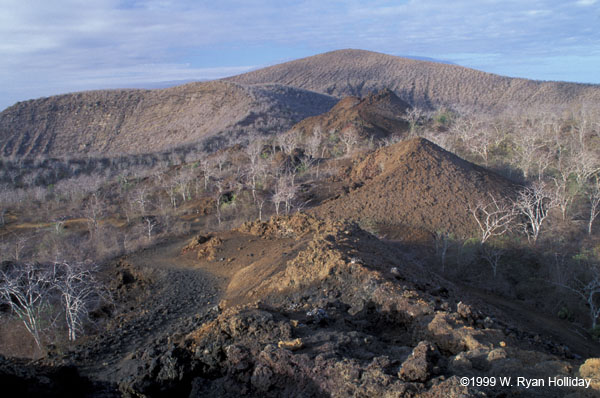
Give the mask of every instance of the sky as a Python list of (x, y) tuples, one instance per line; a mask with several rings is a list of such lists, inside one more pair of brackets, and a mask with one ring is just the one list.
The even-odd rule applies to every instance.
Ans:
[(166, 86), (179, 82), (220, 78), (271, 65), (328, 51), (347, 48), (363, 49), (401, 56), (429, 57), (496, 74), (542, 80), (556, 80), (600, 84), (600, 0), (478, 0), (414, 0), (394, 1), (372, 0), (298, 0), (294, 1), (276, 0), (196, 0), (0, 0), (0, 110), (18, 101), (64, 93), (94, 89)]

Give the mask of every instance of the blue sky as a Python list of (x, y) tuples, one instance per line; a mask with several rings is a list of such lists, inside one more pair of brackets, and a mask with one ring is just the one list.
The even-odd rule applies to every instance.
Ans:
[(461, 0), (349, 1), (301, 0), (297, 1), (185, 0), (0, 0), (0, 109), (22, 100), (62, 93), (91, 89), (152, 86), (156, 83), (219, 78), (293, 59), (342, 48), (356, 48), (396, 55), (431, 57), (498, 74), (536, 79), (600, 83), (600, 0), (529, 1), (491, 0), (473, 1)]

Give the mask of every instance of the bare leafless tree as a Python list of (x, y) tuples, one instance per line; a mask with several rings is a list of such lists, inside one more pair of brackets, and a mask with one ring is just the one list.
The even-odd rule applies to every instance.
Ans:
[(522, 171), (525, 178), (528, 178), (537, 160), (539, 152), (542, 151), (546, 144), (540, 139), (539, 130), (533, 126), (527, 125), (521, 126), (522, 132), (513, 136), (516, 146), (517, 159), (517, 164)]
[(548, 148), (544, 147), (537, 151), (536, 155), (535, 166), (535, 170), (539, 181), (545, 178), (547, 169), (552, 165), (554, 160), (553, 158), (553, 154)]
[(573, 178), (576, 174), (576, 167), (572, 152), (568, 148), (563, 136), (557, 134), (554, 144), (556, 153), (556, 159), (554, 163), (554, 167), (556, 171), (556, 176), (552, 178), (554, 185), (554, 195), (557, 205), (561, 211), (562, 219), (566, 220), (568, 212), (578, 192), (579, 188), (573, 182)]
[(569, 263), (570, 256), (568, 254), (555, 252), (552, 258), (549, 275), (550, 279), (554, 284), (561, 285), (567, 284), (570, 278), (570, 274)]
[(255, 204), (257, 200), (257, 187), (262, 177), (265, 174), (267, 167), (262, 159), (259, 159), (255, 162), (251, 162), (246, 168), (244, 174), (246, 178), (246, 185), (250, 187), (253, 198)]
[(0, 270), (0, 297), (3, 303), (7, 304), (22, 322), (35, 341), (40, 350), (42, 345), (41, 339), (43, 316), (47, 311), (49, 304), (50, 292), (54, 287), (53, 278), (53, 270), (40, 264), (27, 263), (23, 264), (15, 264), (8, 270)]
[(448, 232), (444, 231), (436, 231), (435, 236), (435, 249), (436, 253), (440, 258), (441, 263), (442, 267), (442, 273), (446, 272), (445, 271), (446, 263), (446, 258), (448, 250), (450, 246), (451, 236)]
[(575, 194), (572, 190), (570, 186), (568, 178), (567, 179), (559, 178), (551, 178), (554, 184), (553, 197), (557, 207), (560, 209), (562, 218), (564, 220), (566, 220), (567, 214), (575, 198)]
[(314, 159), (318, 158), (320, 155), (321, 146), (323, 141), (323, 135), (322, 130), (320, 126), (316, 126), (313, 130), (313, 132), (308, 138), (306, 142), (306, 151), (307, 155)]
[(214, 160), (218, 167), (219, 173), (222, 173), (223, 169), (223, 168), (228, 161), (229, 163), (230, 157), (230, 153), (224, 150), (214, 155)]
[(571, 134), (575, 139), (574, 141), (583, 149), (586, 145), (587, 138), (592, 134), (595, 124), (597, 124), (598, 116), (597, 106), (595, 104), (583, 103), (571, 114)]
[(192, 189), (192, 176), (189, 170), (180, 170), (174, 179), (174, 184), (176, 184), (177, 190), (181, 196), (183, 202), (189, 201), (192, 197), (191, 193)]
[(141, 215), (145, 215), (147, 210), (148, 200), (147, 188), (144, 186), (142, 186), (135, 191), (132, 198), (134, 202), (138, 207), (139, 211)]
[(156, 208), (160, 217), (161, 223), (167, 231), (171, 226), (173, 217), (172, 210), (170, 202), (167, 202), (166, 199), (159, 197)]
[(275, 191), (273, 195), (272, 200), (275, 205), (276, 210), (276, 214), (279, 215), (280, 211), (279, 211), (281, 203), (284, 203), (285, 207), (285, 213), (288, 215), (292, 207), (293, 201), (297, 194), (298, 187), (295, 182), (295, 175), (281, 175), (278, 179), (275, 187)]
[(144, 219), (148, 241), (151, 241), (152, 236), (152, 232), (157, 225), (157, 223), (154, 217), (145, 217)]
[(483, 244), (481, 250), (481, 254), (483, 259), (491, 266), (493, 273), (493, 277), (496, 278), (497, 276), (497, 272), (500, 262), (500, 261), (505, 251), (501, 248), (486, 244)]
[(590, 210), (588, 224), (588, 234), (591, 235), (592, 231), (593, 224), (595, 220), (600, 213), (600, 182), (598, 176), (593, 183), (589, 187), (587, 192), (587, 196), (589, 201), (590, 206)]
[(216, 189), (217, 187), (215, 194), (214, 192), (215, 199), (216, 213), (218, 224), (221, 225), (222, 219), (221, 207), (224, 194), (225, 194), (227, 187), (225, 182), (219, 179), (215, 182)]
[(95, 276), (97, 267), (93, 263), (77, 262), (63, 262), (54, 265), (58, 270), (54, 283), (56, 287), (60, 292), (64, 308), (69, 340), (75, 341), (77, 337), (83, 330), (84, 321), (88, 318), (89, 312), (93, 305), (100, 297), (102, 289), (101, 285)]
[(481, 159), (486, 167), (489, 165), (492, 150), (498, 146), (504, 138), (504, 134), (498, 125), (484, 116), (470, 115), (456, 120), (452, 127), (452, 132), (457, 134), (450, 134), (457, 136), (467, 150), (476, 155)]
[(264, 143), (262, 139), (256, 135), (252, 135), (248, 137), (248, 145), (244, 149), (244, 151), (248, 157), (251, 165), (256, 164), (259, 160), (262, 153), (264, 147)]
[(339, 137), (341, 142), (345, 145), (345, 153), (348, 155), (352, 154), (356, 145), (360, 142), (360, 136), (358, 132), (354, 126), (348, 126), (342, 130)]
[(283, 191), (279, 189), (278, 190), (279, 186), (278, 185), (271, 199), (274, 204), (277, 216), (278, 215), (279, 215), (281, 203), (283, 202)]
[(597, 265), (591, 265), (588, 270), (590, 274), (587, 279), (581, 279), (577, 277), (572, 277), (571, 283), (559, 285), (562, 287), (574, 293), (586, 302), (588, 309), (592, 327), (593, 330), (597, 324), (597, 320), (600, 315), (600, 305), (597, 299), (598, 295), (600, 295), (600, 270)]
[(406, 111), (405, 118), (409, 124), (409, 136), (413, 137), (417, 135), (418, 125), (422, 118), (426, 114), (424, 110), (416, 106)]
[(510, 229), (516, 215), (514, 206), (506, 201), (498, 200), (491, 194), (489, 194), (489, 199), (485, 201), (481, 200), (475, 203), (469, 205), (469, 211), (473, 216), (479, 227), (481, 234), (481, 243), (485, 243), (490, 237), (503, 235)]
[(299, 132), (296, 130), (292, 130), (284, 134), (277, 135), (277, 142), (283, 152), (287, 155), (292, 155), (294, 150), (298, 147), (298, 145), (300, 138)]
[(324, 147), (323, 142), (323, 135), (321, 127), (318, 126), (313, 129), (313, 133), (309, 136), (306, 142), (306, 155), (303, 160), (303, 166), (308, 169), (315, 163), (317, 164), (316, 171), (316, 178), (319, 179), (319, 163), (317, 160), (322, 154), (321, 146)]
[(482, 128), (478, 134), (472, 140), (467, 143), (469, 149), (483, 160), (483, 164), (487, 167), (489, 164), (490, 150), (492, 147), (492, 131), (487, 128)]
[(9, 243), (13, 247), (10, 251), (12, 255), (12, 259), (15, 261), (21, 261), (23, 257), (25, 250), (29, 245), (30, 240), (35, 236), (22, 233), (17, 234), (11, 231)]
[(543, 222), (545, 221), (549, 214), (550, 209), (556, 207), (556, 203), (552, 195), (548, 191), (545, 184), (541, 181), (537, 181), (530, 186), (521, 189), (514, 204), (519, 213), (525, 217), (527, 221), (524, 225), (524, 229), (530, 241), (536, 242), (539, 236)]
[(451, 135), (459, 138), (462, 143), (467, 147), (477, 134), (477, 125), (475, 121), (472, 117), (467, 116), (463, 116), (454, 121), (450, 130)]
[(98, 193), (92, 193), (87, 203), (84, 208), (84, 215), (87, 221), (89, 233), (93, 237), (98, 228), (100, 220), (104, 215), (105, 209), (105, 205), (102, 199)]
[(596, 153), (590, 150), (584, 150), (575, 154), (573, 160), (574, 166), (574, 170), (575, 177), (579, 186), (582, 187), (588, 182), (591, 177), (600, 172), (600, 159)]
[(205, 159), (200, 162), (200, 168), (203, 173), (204, 181), (204, 189), (207, 190), (211, 177), (215, 177), (215, 172), (213, 163), (210, 161)]
[(256, 203), (258, 211), (258, 215), (259, 221), (262, 221), (262, 214), (265, 201), (265, 198), (261, 196), (256, 201)]
[(171, 180), (172, 181), (165, 182), (163, 186), (163, 188), (165, 192), (169, 198), (170, 203), (173, 208), (177, 208), (177, 185), (175, 181)]

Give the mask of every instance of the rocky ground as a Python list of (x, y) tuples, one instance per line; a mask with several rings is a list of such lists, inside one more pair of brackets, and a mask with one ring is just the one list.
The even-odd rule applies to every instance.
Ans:
[[(34, 365), (18, 366), (13, 362), (2, 361), (3, 381), (25, 389), (32, 395), (157, 397), (164, 396), (250, 396), (273, 397), (283, 396), (492, 397), (594, 397), (600, 392), (592, 387), (540, 387), (527, 389), (516, 385), (516, 377), (532, 378), (598, 376), (599, 361), (587, 357), (598, 356), (598, 347), (582, 338), (569, 345), (531, 325), (525, 325), (507, 312), (463, 294), (454, 285), (426, 271), (403, 247), (382, 241), (351, 223), (331, 222), (300, 214), (264, 222), (248, 223), (233, 231), (200, 236), (138, 253), (113, 264), (109, 274), (116, 303), (104, 323), (104, 330), (83, 340), (72, 351), (52, 355)], [(460, 385), (460, 377), (513, 377), (513, 387)], [(545, 323), (542, 315), (534, 323)], [(66, 389), (67, 379), (74, 389)]]

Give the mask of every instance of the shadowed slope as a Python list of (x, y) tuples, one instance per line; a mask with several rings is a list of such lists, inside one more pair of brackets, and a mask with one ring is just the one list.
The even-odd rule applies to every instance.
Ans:
[(312, 133), (315, 127), (325, 133), (332, 131), (340, 132), (347, 128), (353, 128), (364, 138), (374, 137), (383, 138), (391, 134), (406, 131), (408, 127), (408, 123), (403, 118), (410, 107), (407, 103), (398, 98), (392, 91), (386, 89), (369, 95), (362, 99), (355, 97), (346, 97), (339, 101), (329, 112), (306, 119), (296, 125), (291, 129), (299, 131), (304, 135)]
[(0, 149), (3, 155), (28, 155), (32, 154), (71, 155), (76, 152), (94, 154), (138, 153), (164, 150), (175, 146), (188, 144), (222, 133), (238, 134), (247, 131), (274, 133), (285, 130), (300, 120), (329, 110), (337, 101), (328, 96), (278, 85), (261, 85), (249, 87), (234, 83), (218, 81), (203, 83), (196, 83), (160, 90), (119, 90), (87, 92), (63, 95), (22, 102), (11, 107), (0, 113)]

